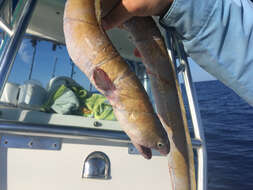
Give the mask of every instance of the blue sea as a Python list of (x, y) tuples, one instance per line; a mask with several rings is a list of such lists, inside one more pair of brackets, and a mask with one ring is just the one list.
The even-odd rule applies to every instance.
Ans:
[(202, 120), (206, 138), (208, 158), (208, 190), (253, 190), (253, 108), (238, 96), (231, 90), (218, 81), (208, 81), (206, 82), (199, 82), (195, 83)]

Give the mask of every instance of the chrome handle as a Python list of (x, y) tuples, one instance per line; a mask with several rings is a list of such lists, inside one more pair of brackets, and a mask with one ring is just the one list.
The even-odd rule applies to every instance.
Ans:
[(105, 153), (99, 151), (95, 151), (95, 152), (90, 153), (85, 160), (84, 163), (82, 175), (82, 178), (86, 178), (101, 179), (111, 179), (110, 171), (111, 171), (110, 161), (108, 157)]

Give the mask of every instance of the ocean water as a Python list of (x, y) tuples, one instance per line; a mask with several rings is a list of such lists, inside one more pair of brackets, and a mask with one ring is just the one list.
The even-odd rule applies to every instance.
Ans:
[(195, 83), (203, 125), (205, 132), (207, 146), (208, 160), (208, 190), (253, 190), (253, 108), (238, 96), (231, 90), (218, 81), (208, 81), (206, 82), (201, 82)]

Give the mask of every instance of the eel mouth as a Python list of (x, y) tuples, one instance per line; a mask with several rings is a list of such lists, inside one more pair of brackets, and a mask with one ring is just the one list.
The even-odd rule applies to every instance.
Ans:
[(141, 145), (133, 143), (136, 148), (143, 157), (149, 160), (150, 159), (152, 158), (152, 153), (151, 149)]
[[(152, 158), (152, 152), (151, 148), (149, 148), (145, 146), (139, 144), (133, 143), (133, 144), (139, 152), (144, 158), (148, 159), (148, 160)], [(170, 148), (169, 144), (167, 145), (166, 145), (162, 148), (159, 149), (158, 151), (159, 151), (161, 155), (165, 156), (170, 152)]]

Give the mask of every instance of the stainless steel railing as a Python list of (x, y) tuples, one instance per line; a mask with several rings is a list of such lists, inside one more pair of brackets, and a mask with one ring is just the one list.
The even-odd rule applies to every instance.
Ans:
[[(171, 51), (175, 53), (176, 53), (177, 57), (179, 61), (179, 66), (176, 67), (178, 73), (182, 73), (185, 87), (186, 91), (187, 99), (189, 106), (192, 123), (193, 125), (194, 137), (199, 143), (200, 141), (200, 145), (197, 149), (196, 147), (198, 164), (197, 171), (197, 189), (200, 190), (207, 190), (207, 155), (205, 137), (203, 128), (201, 118), (200, 112), (198, 106), (198, 102), (196, 92), (192, 78), (188, 61), (182, 42), (177, 38), (176, 33), (172, 32), (167, 36), (170, 36), (170, 40), (174, 46)], [(177, 61), (173, 57), (174, 62)]]
[(8, 27), (2, 29), (6, 29), (6, 31), (10, 36), (10, 38), (7, 44), (6, 44), (2, 54), (0, 58), (0, 86), (0, 97), (2, 94), (3, 88), (5, 84), (12, 67), (15, 58), (23, 38), (23, 36), (29, 23), (31, 17), (36, 4), (37, 0), (27, 0), (22, 11), (17, 23), (16, 27), (13, 28), (11, 32), (7, 30)]
[[(103, 130), (94, 128), (76, 127), (67, 126), (53, 125), (46, 125), (32, 124), (10, 121), (1, 121), (0, 124), (0, 133), (7, 134), (17, 135), (36, 136), (43, 136), (55, 138), (65, 138), (84, 139), (91, 138), (106, 141), (125, 143), (126, 147), (131, 142), (129, 138), (123, 131)], [(193, 147), (197, 149), (201, 146), (201, 142), (197, 139), (192, 139), (192, 141)]]

